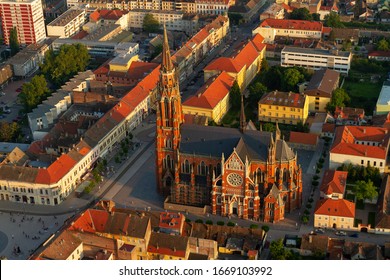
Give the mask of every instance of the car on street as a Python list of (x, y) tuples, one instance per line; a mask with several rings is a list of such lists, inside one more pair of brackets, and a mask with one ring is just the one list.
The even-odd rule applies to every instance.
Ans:
[(325, 233), (325, 230), (322, 228), (317, 228), (317, 230), (316, 228), (314, 232), (317, 233), (322, 233), (320, 234)]
[(359, 234), (357, 233), (352, 233), (354, 234), (350, 234), (349, 237), (358, 238), (359, 236)]
[(16, 92), (21, 92), (22, 90), (22, 88), (20, 87), (16, 89)]
[(347, 235), (345, 231), (337, 231), (336, 230), (335, 235), (340, 236), (346, 236)]

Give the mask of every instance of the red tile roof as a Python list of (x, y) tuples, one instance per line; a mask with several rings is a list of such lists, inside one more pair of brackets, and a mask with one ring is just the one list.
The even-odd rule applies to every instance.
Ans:
[(335, 118), (352, 120), (354, 121), (358, 121), (363, 119), (365, 115), (364, 109), (360, 108), (342, 107), (336, 107), (335, 112), (334, 114)]
[(100, 14), (98, 10), (95, 10), (94, 12), (90, 14), (90, 19), (91, 21), (95, 21), (95, 22), (99, 20), (100, 18)]
[(204, 69), (204, 71), (214, 71), (214, 70), (230, 72), (231, 73), (238, 73), (241, 71), (244, 66), (243, 64), (239, 64), (238, 62), (231, 58), (223, 57), (221, 57), (214, 60), (207, 65)]
[(330, 27), (323, 27), (323, 32), (322, 30), (323, 34), (330, 34), (330, 33), (332, 30), (332, 28)]
[(159, 227), (162, 228), (172, 229), (179, 230), (183, 227), (185, 220), (185, 216), (180, 213), (175, 213), (165, 212), (161, 212), (160, 215)]
[(37, 176), (35, 180), (36, 183), (41, 184), (52, 184), (56, 183), (66, 175), (74, 166), (77, 162), (67, 155), (63, 154), (54, 162), (46, 169), (39, 169), (38, 175)]
[(82, 39), (88, 35), (89, 33), (83, 30), (81, 30), (81, 31), (77, 33), (70, 38), (74, 39)]
[[(253, 41), (249, 41), (248, 43), (244, 45), (244, 46), (234, 58), (235, 61), (240, 65), (246, 65), (247, 69), (248, 69), (250, 65), (252, 65), (255, 60), (259, 57), (259, 52), (257, 48), (258, 46), (262, 51), (265, 47), (265, 45), (263, 46), (257, 45), (257, 47), (251, 42)], [(257, 43), (259, 38), (256, 38)]]
[(275, 19), (265, 19), (260, 25), (260, 27), (269, 27), (283, 29), (305, 30), (317, 31), (321, 31), (322, 33), (323, 26), (321, 22), (312, 21), (300, 20)]
[(354, 218), (355, 216), (355, 205), (354, 203), (344, 199), (323, 199), (318, 201), (315, 211), (315, 215), (324, 215), (341, 217)]
[(317, 144), (318, 139), (318, 135), (313, 133), (307, 133), (291, 131), (290, 133), (290, 137), (289, 142), (294, 143), (300, 144), (311, 145), (316, 146)]
[(368, 54), (368, 57), (390, 57), (390, 51), (383, 51), (375, 50), (377, 51), (373, 51)]
[(336, 125), (333, 123), (325, 123), (324, 125), (323, 123), (322, 132), (332, 133), (336, 133), (335, 132)]
[(273, 91), (268, 93), (263, 95), (263, 96), (259, 102), (260, 104), (264, 104), (278, 106), (286, 107), (303, 108), (305, 104), (306, 98), (304, 94), (293, 93), (291, 92), (285, 92)]
[(184, 106), (188, 106), (202, 108), (212, 109), (229, 94), (231, 88), (235, 80), (234, 78), (229, 75), (225, 72), (222, 72), (216, 79), (212, 78), (207, 81), (205, 85), (200, 88), (196, 95), (192, 96), (183, 103)]
[[(330, 152), (333, 153), (351, 155), (365, 157), (384, 159), (386, 158), (387, 149), (386, 149), (389, 138), (388, 130), (384, 128), (378, 127), (345, 126), (341, 126), (336, 128), (335, 140), (332, 147)], [(369, 141), (381, 143), (383, 142), (386, 145), (380, 146), (371, 146), (359, 144), (355, 144), (355, 141)]]
[(330, 195), (333, 193), (344, 194), (346, 185), (346, 183), (348, 172), (344, 171), (328, 170), (326, 170), (323, 177), (322, 183), (320, 189), (324, 194)]

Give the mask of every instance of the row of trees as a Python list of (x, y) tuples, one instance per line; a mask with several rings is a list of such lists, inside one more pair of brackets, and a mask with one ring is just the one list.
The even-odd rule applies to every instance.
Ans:
[(48, 85), (51, 84), (54, 90), (58, 88), (66, 82), (77, 73), (86, 69), (90, 60), (87, 48), (84, 45), (78, 44), (72, 45), (64, 45), (60, 47), (59, 52), (55, 52), (51, 50), (46, 51), (44, 63), (40, 65), (40, 70), (43, 75), (35, 75), (30, 82), (23, 84), (21, 93), (18, 96), (20, 103), (23, 105), (25, 112), (30, 112), (39, 104), (49, 96), (50, 96), (51, 92)]
[(318, 13), (314, 13), (310, 14), (309, 10), (305, 8), (297, 8), (299, 9), (295, 9), (289, 14), (289, 18), (291, 19), (302, 20), (316, 21), (320, 21), (320, 16)]

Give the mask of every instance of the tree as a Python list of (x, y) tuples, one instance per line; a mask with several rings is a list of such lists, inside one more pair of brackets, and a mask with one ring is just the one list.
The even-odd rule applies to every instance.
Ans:
[(334, 90), (332, 94), (331, 101), (326, 105), (326, 109), (331, 112), (334, 113), (336, 107), (344, 107), (350, 102), (350, 98), (348, 94), (344, 89), (340, 88), (339, 88), (335, 90)]
[(264, 57), (261, 62), (261, 70), (262, 72), (266, 71), (265, 72), (269, 71), (269, 67), (270, 69), (268, 62)]
[(274, 260), (288, 260), (295, 259), (299, 258), (290, 250), (286, 250), (284, 247), (282, 238), (278, 240), (274, 241), (271, 242), (270, 247), (271, 258)]
[(11, 52), (11, 56), (12, 56), (19, 52), (20, 48), (19, 44), (17, 31), (16, 27), (13, 27), (10, 31), (10, 40), (9, 38)]
[(2, 122), (0, 124), (0, 141), (3, 142), (14, 142), (19, 139), (18, 138), (20, 134), (20, 127), (18, 123), (14, 122), (10, 123)]
[(241, 14), (228, 12), (228, 15), (230, 23), (234, 25), (239, 25), (243, 17)]
[(330, 14), (326, 15), (324, 19), (324, 25), (328, 27), (338, 28), (342, 28), (345, 26), (341, 23), (340, 16), (335, 12), (330, 12)]
[(150, 33), (157, 33), (160, 29), (160, 25), (158, 20), (151, 14), (146, 14), (144, 17), (143, 22), (143, 26), (142, 26), (144, 31)]
[(296, 91), (298, 83), (304, 80), (304, 75), (298, 70), (294, 68), (289, 68), (284, 71), (284, 74), (282, 78), (282, 89), (286, 91)]
[(295, 9), (289, 14), (289, 18), (291, 19), (302, 20), (313, 20), (313, 18), (308, 9), (304, 8), (297, 8), (299, 9)]
[(271, 66), (267, 72), (265, 72), (263, 80), (264, 85), (270, 90), (279, 90), (281, 86), (282, 82), (282, 70), (281, 66)]
[(385, 39), (384, 38), (380, 40), (377, 45), (377, 49), (383, 51), (388, 51), (390, 50), (389, 46), (389, 42)]
[(316, 13), (312, 13), (311, 16), (312, 16), (312, 20), (315, 21), (320, 21), (320, 14)]
[(310, 130), (309, 125), (310, 124), (306, 123), (304, 125), (302, 121), (298, 121), (297, 126), (296, 124), (296, 129), (295, 131), (299, 132), (303, 132), (308, 133)]
[(44, 100), (47, 96), (49, 92), (49, 90), (47, 86), (47, 83), (43, 75), (37, 75), (32, 78), (30, 82), (23, 84), (21, 93), (18, 96), (19, 100), (24, 107), (25, 111), (29, 112), (33, 109)]
[(266, 123), (262, 125), (262, 130), (264, 131), (271, 132), (275, 132), (276, 130), (276, 126), (272, 123)]
[(372, 181), (370, 179), (366, 182), (367, 181), (357, 181), (353, 187), (352, 189), (355, 195), (357, 200), (362, 200), (366, 199), (370, 200), (378, 196), (378, 193)]
[(239, 107), (240, 109), (241, 95), (241, 91), (239, 86), (237, 82), (238, 81), (235, 81), (230, 91), (230, 100), (232, 108), (238, 109)]
[(254, 84), (249, 87), (249, 100), (250, 104), (257, 104), (258, 102), (261, 98), (268, 90), (266, 86), (259, 82), (255, 82)]
[(42, 74), (57, 87), (63, 84), (76, 74), (81, 71), (85, 71), (88, 65), (90, 60), (90, 56), (87, 49), (85, 45), (79, 44), (74, 44), (70, 45), (62, 45), (57, 53), (51, 50), (47, 51), (45, 54), (45, 62), (40, 66)]
[(162, 44), (158, 44), (160, 45), (157, 45), (154, 49), (153, 53), (151, 55), (151, 59), (153, 59), (159, 55), (161, 53), (162, 53), (163, 48)]

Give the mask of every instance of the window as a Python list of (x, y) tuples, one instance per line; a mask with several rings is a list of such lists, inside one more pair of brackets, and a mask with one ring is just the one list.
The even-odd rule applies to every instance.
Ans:
[(374, 161), (374, 166), (376, 166), (376, 161)]
[(364, 164), (364, 160), (361, 160), (361, 164), (363, 165)]

